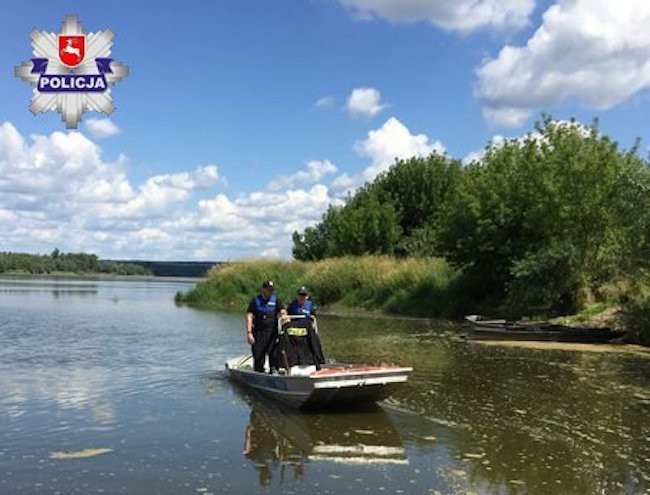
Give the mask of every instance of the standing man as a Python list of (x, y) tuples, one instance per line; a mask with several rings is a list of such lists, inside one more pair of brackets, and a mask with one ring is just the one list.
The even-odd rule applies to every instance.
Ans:
[(289, 315), (295, 315), (314, 316), (316, 308), (315, 305), (311, 299), (309, 299), (309, 294), (307, 289), (304, 285), (298, 289), (297, 294), (297, 298), (292, 301), (289, 306), (288, 311)]
[(282, 302), (274, 293), (275, 287), (273, 282), (269, 280), (263, 283), (261, 293), (252, 299), (248, 307), (246, 314), (245, 321), (247, 336), (247, 341), (251, 346), (254, 362), (254, 370), (260, 372), (264, 372), (265, 359), (269, 352), (271, 346), (277, 336), (277, 332), (278, 314), (283, 320), (288, 319), (286, 310)]

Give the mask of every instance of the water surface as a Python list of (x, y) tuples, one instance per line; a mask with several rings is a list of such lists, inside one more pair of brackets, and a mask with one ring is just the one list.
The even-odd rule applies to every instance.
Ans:
[(391, 399), (377, 407), (349, 413), (324, 414), (296, 412), (250, 394), (231, 384), (222, 370), (225, 359), (246, 351), (241, 314), (203, 312), (173, 304), (174, 293), (188, 288), (191, 282), (170, 280), (0, 279), (0, 494), (62, 493), (270, 493), (637, 494), (650, 492), (650, 358), (639, 354), (476, 345), (453, 340), (454, 328), (426, 321), (380, 319), (320, 318), (320, 329), (326, 353), (333, 358), (363, 362), (396, 362), (416, 368), (412, 380)]

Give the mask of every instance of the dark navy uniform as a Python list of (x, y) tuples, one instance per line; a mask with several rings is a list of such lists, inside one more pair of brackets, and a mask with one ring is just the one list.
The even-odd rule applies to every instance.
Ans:
[(255, 340), (251, 347), (254, 360), (254, 367), (255, 371), (264, 372), (265, 357), (268, 353), (271, 345), (277, 337), (277, 332), (278, 314), (285, 308), (282, 302), (275, 294), (271, 294), (267, 300), (260, 294), (251, 300), (246, 313), (253, 313), (253, 336)]

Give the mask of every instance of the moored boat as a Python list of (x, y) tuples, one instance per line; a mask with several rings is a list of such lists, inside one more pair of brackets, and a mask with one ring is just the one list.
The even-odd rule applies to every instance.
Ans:
[(319, 408), (333, 406), (353, 407), (382, 400), (392, 394), (395, 389), (407, 381), (413, 368), (388, 365), (371, 366), (342, 363), (333, 363), (323, 364), (320, 370), (305, 369), (305, 373), (295, 374), (273, 374), (253, 371), (251, 355), (245, 355), (228, 360), (225, 365), (231, 379), (294, 407)]
[(527, 341), (546, 341), (592, 343), (604, 343), (623, 336), (626, 332), (606, 327), (575, 327), (544, 322), (523, 320), (511, 321), (500, 319), (487, 318), (479, 315), (470, 315), (465, 317), (468, 324), (465, 334), (466, 338), (472, 340), (504, 340)]

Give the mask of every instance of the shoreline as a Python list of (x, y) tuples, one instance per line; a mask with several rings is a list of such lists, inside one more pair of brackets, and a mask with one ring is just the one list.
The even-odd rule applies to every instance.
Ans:
[(134, 275), (114, 274), (102, 272), (75, 273), (73, 272), (54, 272), (38, 274), (21, 272), (0, 272), (0, 278), (11, 279), (54, 279), (105, 280), (123, 279), (134, 280), (150, 280), (173, 281), (198, 283), (207, 279), (205, 278), (181, 277), (146, 275)]

